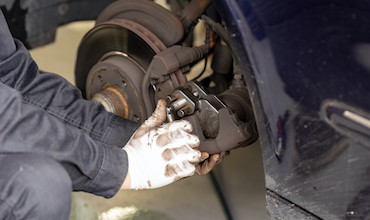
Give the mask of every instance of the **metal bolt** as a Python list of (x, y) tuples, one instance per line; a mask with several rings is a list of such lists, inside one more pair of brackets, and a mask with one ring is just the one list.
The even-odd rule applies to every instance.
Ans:
[(167, 96), (166, 98), (166, 102), (169, 103), (170, 103), (174, 100), (172, 96)]
[(180, 117), (184, 117), (188, 115), (190, 115), (191, 111), (192, 110), (190, 106), (187, 106), (183, 108), (177, 112), (177, 115)]
[(180, 99), (179, 99), (173, 102), (171, 106), (172, 106), (174, 110), (178, 110), (184, 107), (185, 105), (186, 107), (187, 101), (187, 100), (183, 98), (182, 98)]
[(140, 121), (140, 117), (136, 115), (134, 115), (134, 121), (139, 122)]
[(175, 119), (171, 111), (171, 108), (167, 107), (166, 109), (167, 115), (167, 121), (170, 122), (174, 121)]
[(185, 115), (185, 111), (183, 110), (179, 110), (177, 113), (178, 116), (180, 117), (184, 117)]

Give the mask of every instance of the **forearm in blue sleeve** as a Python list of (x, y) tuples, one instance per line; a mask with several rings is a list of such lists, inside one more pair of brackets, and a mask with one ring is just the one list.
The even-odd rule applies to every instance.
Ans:
[(26, 49), (21, 42), (13, 39), (9, 31), (5, 20), (1, 11), (0, 12), (0, 78), (3, 83), (19, 91), (23, 98), (23, 101), (30, 104), (45, 110), (50, 114), (62, 122), (70, 125), (82, 130), (95, 140), (111, 145), (123, 147), (129, 139), (138, 126), (136, 123), (119, 117), (105, 111), (103, 107), (90, 101), (83, 99), (80, 91), (63, 78), (55, 74), (49, 73), (40, 73), (37, 66)]
[(41, 154), (54, 159), (62, 164), (69, 174), (72, 180), (74, 190), (90, 192), (100, 196), (109, 197), (113, 196), (119, 189), (122, 184), (127, 173), (128, 162), (127, 155), (122, 149), (105, 144), (94, 140), (88, 135), (80, 129), (63, 123), (45, 111), (37, 107), (23, 102), (22, 97), (17, 91), (1, 83), (0, 84), (0, 154), (19, 153), (24, 153)]

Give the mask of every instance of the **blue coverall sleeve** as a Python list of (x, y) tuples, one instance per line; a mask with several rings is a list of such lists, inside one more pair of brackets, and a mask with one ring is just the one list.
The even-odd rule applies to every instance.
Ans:
[(122, 148), (127, 142), (137, 128), (138, 124), (129, 120), (124, 119), (113, 114), (105, 111), (103, 107), (90, 101), (84, 99), (78, 89), (63, 78), (53, 73), (41, 73), (28, 51), (20, 41), (13, 39), (9, 31), (5, 20), (0, 10), (0, 80), (8, 86), (20, 92), (25, 102), (45, 110), (64, 123), (69, 124), (80, 129), (85, 132), (95, 140), (111, 145), (115, 145)]
[(66, 169), (72, 180), (74, 190), (84, 191), (107, 197), (113, 196), (119, 189), (127, 173), (128, 162), (127, 155), (123, 150), (117, 147), (108, 145), (94, 140), (88, 135), (79, 129), (72, 126), (63, 124), (56, 118), (35, 106), (23, 102), (20, 94), (15, 90), (1, 83), (0, 84), (0, 154), (27, 153), (44, 155), (59, 161)]
[(121, 185), (127, 173), (127, 156), (121, 148), (128, 140), (137, 127), (136, 123), (123, 119), (105, 111), (101, 106), (83, 99), (79, 90), (57, 75), (49, 73), (41, 74), (37, 66), (22, 43), (12, 38), (3, 15), (0, 9), (0, 140), (0, 153), (34, 153), (46, 155), (60, 162), (66, 169), (72, 180), (74, 190), (88, 192), (107, 197), (113, 196)]

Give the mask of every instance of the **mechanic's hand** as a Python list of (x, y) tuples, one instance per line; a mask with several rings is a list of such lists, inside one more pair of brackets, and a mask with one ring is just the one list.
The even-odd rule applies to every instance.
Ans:
[(227, 152), (223, 152), (216, 154), (209, 155), (207, 152), (202, 152), (201, 155), (201, 160), (202, 162), (197, 165), (196, 168), (196, 173), (199, 175), (204, 175), (210, 172), (217, 164), (221, 163), (224, 157), (229, 154), (229, 151), (225, 151)]
[(201, 160), (201, 153), (193, 148), (199, 147), (200, 142), (197, 136), (190, 134), (192, 127), (190, 123), (186, 121), (176, 121), (166, 124), (161, 125), (166, 119), (166, 101), (160, 100), (155, 111), (152, 116), (147, 119), (137, 130), (123, 149), (127, 152), (129, 165), (129, 171), (128, 175), (130, 179), (129, 189), (145, 189), (156, 188), (167, 185), (180, 179), (195, 174), (195, 165), (192, 163), (199, 163)]

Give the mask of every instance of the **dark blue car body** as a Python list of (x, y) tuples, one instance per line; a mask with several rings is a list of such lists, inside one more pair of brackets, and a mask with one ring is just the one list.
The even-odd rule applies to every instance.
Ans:
[[(215, 2), (228, 29), (232, 34), (238, 56), (246, 68), (250, 65), (251, 71), (247, 71), (246, 79), (254, 105), (263, 153), (267, 192), (267, 205), (270, 215), (284, 219), (293, 218), (292, 213), (300, 214), (307, 217), (329, 219), (364, 219), (370, 215), (370, 157), (369, 146), (370, 128), (366, 123), (370, 117), (370, 1), (280, 0), (219, 0)], [(360, 122), (351, 117), (351, 113), (360, 117)]]

